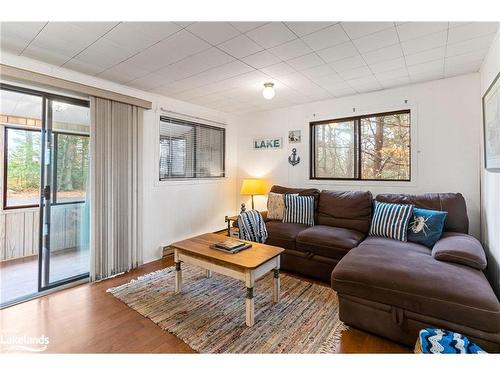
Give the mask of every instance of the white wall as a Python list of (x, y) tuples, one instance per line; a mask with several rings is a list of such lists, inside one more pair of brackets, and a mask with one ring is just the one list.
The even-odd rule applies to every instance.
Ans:
[[(1, 52), (0, 59), (2, 63), (114, 91), (152, 101), (153, 109), (144, 113), (144, 161), (143, 165), (144, 185), (143, 219), (144, 227), (144, 261), (148, 262), (161, 257), (161, 246), (166, 245), (192, 235), (224, 228), (224, 216), (233, 214), (237, 212), (235, 192), (236, 186), (236, 143), (237, 133), (230, 117), (224, 113), (135, 89), (104, 80), (23, 57), (13, 55)], [(199, 182), (159, 182), (156, 174), (158, 162), (157, 151), (157, 136), (160, 107), (173, 111), (227, 123), (226, 130), (226, 178)]]
[[(337, 190), (369, 190), (373, 193), (388, 192), (417, 193), (426, 192), (461, 192), (466, 198), (470, 223), (470, 234), (479, 237), (480, 188), (479, 181), (480, 151), (477, 145), (480, 139), (480, 88), (479, 73), (360, 95), (342, 98), (247, 115), (237, 120), (238, 129), (238, 186), (244, 177), (259, 177), (268, 179), (270, 184)], [(411, 182), (390, 183), (386, 182), (329, 182), (309, 180), (309, 122), (365, 114), (404, 109), (412, 110), (413, 177)], [(284, 147), (279, 150), (252, 150), (252, 142), (255, 137), (283, 137)], [(298, 144), (287, 144), (288, 130), (302, 130), (302, 142)], [(293, 147), (297, 148), (301, 163), (294, 167), (286, 161)], [(263, 209), (266, 203), (264, 197), (256, 197), (257, 207)], [(239, 202), (248, 201), (247, 197), (237, 196)]]
[[(488, 255), (488, 267), (487, 272), (490, 282), (495, 290), (498, 297), (500, 297), (500, 173), (493, 173), (489, 172), (484, 169), (484, 145), (481, 137), (482, 163), (482, 234), (482, 240)], [(496, 37), (484, 61), (480, 71), (481, 81), (481, 98), (493, 81), (500, 71), (500, 31)]]

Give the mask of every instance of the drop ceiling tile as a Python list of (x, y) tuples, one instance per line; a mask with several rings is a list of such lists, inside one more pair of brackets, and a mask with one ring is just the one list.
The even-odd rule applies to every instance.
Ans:
[(101, 67), (108, 68), (121, 62), (131, 56), (130, 51), (127, 50), (105, 38), (100, 38), (100, 39), (84, 50), (75, 57), (80, 61), (89, 64), (93, 64)]
[(410, 74), (410, 81), (413, 83), (424, 82), (428, 81), (441, 79), (444, 77), (443, 70), (443, 69), (440, 71), (437, 70), (433, 71), (427, 71), (417, 72)]
[(158, 83), (164, 78), (160, 76), (153, 73), (136, 79), (127, 83), (128, 86), (131, 86), (141, 90), (147, 90), (145, 91), (151, 90), (160, 86), (161, 86), (161, 83)]
[(253, 54), (263, 50), (263, 48), (245, 35), (240, 35), (221, 44), (217, 46), (226, 52), (231, 55), (239, 59)]
[(325, 64), (324, 65), (320, 65), (315, 67), (303, 70), (300, 71), (303, 75), (317, 83), (318, 83), (317, 80), (319, 80), (323, 77), (335, 74), (335, 72), (329, 65)]
[(393, 27), (353, 40), (353, 42), (358, 49), (360, 53), (364, 53), (385, 47), (399, 43), (397, 33), (395, 27)]
[(13, 42), (21, 43), (25, 43), (26, 45), (42, 30), (46, 23), (47, 22), (3, 22), (3, 20), (0, 24), (0, 40), (5, 40), (9, 39)]
[(323, 49), (346, 42), (350, 39), (339, 24), (334, 25), (326, 28), (303, 37), (302, 40), (314, 50), (319, 50)]
[(388, 60), (373, 64), (370, 64), (370, 69), (371, 69), (373, 73), (377, 74), (378, 73), (382, 73), (387, 71), (394, 70), (405, 67), (405, 60), (402, 56), (401, 58), (391, 59), (393, 60)]
[(416, 53), (440, 47), (445, 45), (447, 40), (447, 31), (443, 31), (424, 36), (406, 41), (401, 43), (403, 50), (404, 54), (407, 55)]
[(466, 74), (479, 71), (483, 60), (478, 60), (465, 62), (449, 63), (446, 60), (445, 64), (445, 76), (448, 77), (456, 75)]
[(174, 23), (180, 27), (183, 28), (185, 28), (194, 23), (193, 21), (175, 21)]
[(152, 71), (178, 61), (207, 49), (210, 48), (210, 45), (188, 32), (182, 30), (130, 58), (130, 62), (143, 67), (147, 70)]
[(398, 58), (403, 57), (403, 54), (400, 43), (387, 47), (386, 47), (369, 52), (365, 53), (362, 55), (366, 62), (369, 65), (381, 62), (386, 60), (390, 60)]
[(382, 81), (399, 78), (402, 77), (408, 77), (408, 72), (406, 68), (400, 68), (402, 69), (393, 70), (381, 73), (374, 74), (376, 75), (377, 80)]
[(338, 74), (334, 73), (327, 76), (320, 77), (319, 79), (312, 79), (313, 82), (324, 88), (328, 90), (332, 87), (337, 87), (339, 83), (344, 82), (344, 81)]
[(342, 26), (351, 39), (355, 39), (371, 34), (375, 33), (382, 30), (394, 27), (394, 22), (341, 22)]
[(358, 52), (354, 45), (351, 41), (347, 41), (349, 42), (342, 43), (335, 46), (324, 49), (317, 51), (317, 53), (323, 60), (327, 62), (331, 62), (358, 55)]
[(410, 54), (405, 57), (407, 65), (410, 66), (436, 60), (442, 60), (445, 56), (446, 46), (440, 47), (425, 51), (414, 54)]
[(235, 60), (233, 57), (215, 47), (213, 47), (191, 56), (190, 56), (171, 65), (191, 75), (197, 74), (214, 67), (226, 64), (230, 62)]
[(139, 77), (147, 75), (149, 72), (141, 67), (134, 64), (128, 61), (121, 63), (116, 65), (104, 71), (98, 75), (99, 77), (120, 83), (125, 83), (129, 81), (133, 80)]
[(366, 76), (358, 78), (348, 80), (347, 83), (358, 92), (368, 92), (381, 89), (382, 87), (375, 77), (376, 76), (370, 75), (372, 76)]
[(445, 62), (448, 64), (464, 64), (470, 62), (482, 61), (488, 50), (484, 49), (485, 50), (478, 50), (455, 56), (447, 57), (446, 56)]
[(473, 22), (449, 22), (449, 27), (450, 29), (456, 27), (463, 26), (471, 23)]
[(309, 53), (311, 54), (304, 55), (287, 61), (287, 63), (295, 69), (298, 70), (303, 70), (321, 65), (325, 65), (323, 61), (314, 53)]
[(328, 90), (334, 97), (339, 97), (352, 95), (356, 94), (356, 92), (353, 88), (346, 84), (345, 85), (344, 87), (332, 88)]
[(72, 57), (97, 40), (101, 35), (89, 32), (68, 22), (49, 22), (42, 30), (33, 41), (31, 45), (42, 49), (46, 49), (48, 53), (58, 54)]
[(367, 66), (364, 66), (353, 69), (345, 70), (346, 71), (341, 71), (338, 73), (343, 79), (348, 80), (356, 79), (368, 76), (373, 76), (373, 74)]
[(236, 29), (228, 22), (196, 22), (185, 28), (200, 38), (214, 45), (222, 43), (237, 36), (241, 33)]
[[(110, 31), (120, 23), (118, 22), (89, 22), (86, 21), (82, 22), (70, 22), (71, 25), (94, 37), (98, 37), (103, 36)], [(49, 22), (52, 23), (54, 22)]]
[(13, 38), (6, 36), (0, 34), (0, 47), (2, 52), (9, 52), (17, 55), (19, 54), (28, 46), (29, 42), (23, 41), (21, 39)]
[(60, 66), (66, 62), (71, 59), (72, 56), (67, 55), (52, 51), (51, 49), (41, 47), (31, 44), (24, 51), (21, 55), (28, 57), (58, 66)]
[(300, 39), (294, 40), (269, 49), (269, 52), (283, 60), (287, 60), (295, 58), (312, 52), (310, 48)]
[(297, 36), (301, 37), (312, 33), (333, 25), (335, 22), (284, 22)]
[(463, 54), (471, 52), (478, 50), (488, 50), (496, 34), (487, 34), (487, 35), (471, 39), (457, 43), (451, 44), (446, 45), (446, 53), (447, 57)]
[(231, 22), (231, 25), (241, 32), (244, 33), (257, 28), (266, 24), (266, 22)]
[(295, 71), (291, 66), (284, 62), (280, 63), (269, 66), (264, 67), (266, 68), (259, 69), (266, 74), (270, 75), (271, 77), (275, 77), (281, 75), (287, 74)]
[(95, 63), (89, 63), (86, 61), (79, 60), (74, 58), (65, 64), (64, 63), (64, 68), (70, 69), (76, 71), (86, 74), (91, 75), (96, 75), (101, 72), (105, 70), (106, 67), (96, 65)]
[(449, 31), (448, 39), (448, 43), (452, 44), (488, 34), (493, 34), (497, 32), (499, 26), (499, 22), (474, 22), (469, 24), (457, 27), (451, 28)]
[(407, 76), (398, 77), (385, 80), (380, 80), (379, 78), (379, 81), (381, 85), (384, 89), (396, 87), (405, 85), (409, 85), (411, 83), (410, 79), (407, 74)]
[(118, 25), (105, 35), (105, 38), (126, 49), (133, 53), (141, 51), (145, 49), (180, 30), (181, 28), (175, 24), (170, 22), (125, 22)]
[(430, 34), (438, 32), (447, 30), (448, 26), (448, 22), (408, 22), (397, 26), (397, 30), (399, 35), (400, 41), (404, 41), (416, 38)]
[(416, 65), (410, 66), (408, 67), (408, 71), (411, 77), (418, 75), (427, 74), (431, 75), (435, 73), (436, 74), (442, 74), (444, 65), (444, 59), (440, 59), (442, 60), (437, 60)]
[(268, 49), (292, 40), (297, 38), (294, 34), (284, 25), (280, 22), (272, 22), (252, 30), (245, 34), (249, 37), (264, 48)]
[(279, 63), (281, 60), (277, 57), (273, 55), (266, 50), (262, 51), (246, 57), (242, 59), (242, 61), (257, 69), (263, 68), (272, 65)]
[(236, 60), (227, 64), (216, 67), (208, 70), (200, 74), (199, 76), (212, 82), (220, 81), (228, 78), (236, 76), (240, 74), (246, 73), (254, 70), (253, 68), (245, 64), (240, 61)]
[(358, 55), (344, 59), (336, 61), (333, 62), (329, 64), (335, 71), (339, 72), (353, 69), (366, 66), (365, 62), (359, 54)]
[(283, 84), (291, 88), (297, 88), (305, 85), (312, 84), (312, 81), (311, 81), (307, 78), (301, 74), (297, 72), (287, 74), (279, 75), (277, 78), (278, 82), (279, 81)]

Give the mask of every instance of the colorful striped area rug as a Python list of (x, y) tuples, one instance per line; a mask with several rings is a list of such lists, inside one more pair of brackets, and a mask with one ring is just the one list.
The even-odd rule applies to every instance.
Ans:
[(281, 274), (281, 301), (275, 305), (272, 301), (273, 280), (271, 273), (257, 281), (254, 289), (255, 307), (255, 323), (253, 327), (245, 326), (245, 288), (243, 282), (214, 273), (212, 278), (207, 278), (204, 271), (186, 264), (183, 268), (183, 288), (181, 294), (174, 294), (174, 282), (175, 268), (171, 267), (142, 276), (128, 283), (108, 290), (114, 296), (167, 331), (175, 335), (195, 350), (202, 353), (335, 353), (342, 333), (347, 327), (339, 320), (337, 295), (331, 288), (305, 281), (284, 273)]

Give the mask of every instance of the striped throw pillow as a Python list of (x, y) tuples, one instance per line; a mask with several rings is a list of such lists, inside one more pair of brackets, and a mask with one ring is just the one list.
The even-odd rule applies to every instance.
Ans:
[(375, 200), (374, 205), (375, 205), (369, 235), (374, 236), (378, 236), (397, 240), (405, 242), (407, 241), (407, 232), (409, 221), (412, 215), (414, 206), (406, 204), (382, 203)]
[(294, 223), (305, 224), (310, 226), (314, 225), (314, 196), (307, 196), (293, 195), (285, 194), (284, 198), (285, 202), (285, 208), (283, 216), (283, 223)]

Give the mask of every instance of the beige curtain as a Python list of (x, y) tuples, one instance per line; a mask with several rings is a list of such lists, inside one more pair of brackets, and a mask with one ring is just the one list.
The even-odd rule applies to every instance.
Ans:
[(143, 262), (142, 247), (142, 143), (143, 109), (139, 107), (96, 97), (91, 97), (91, 199), (91, 229), (90, 233), (91, 253), (91, 281), (100, 280), (137, 267)]

